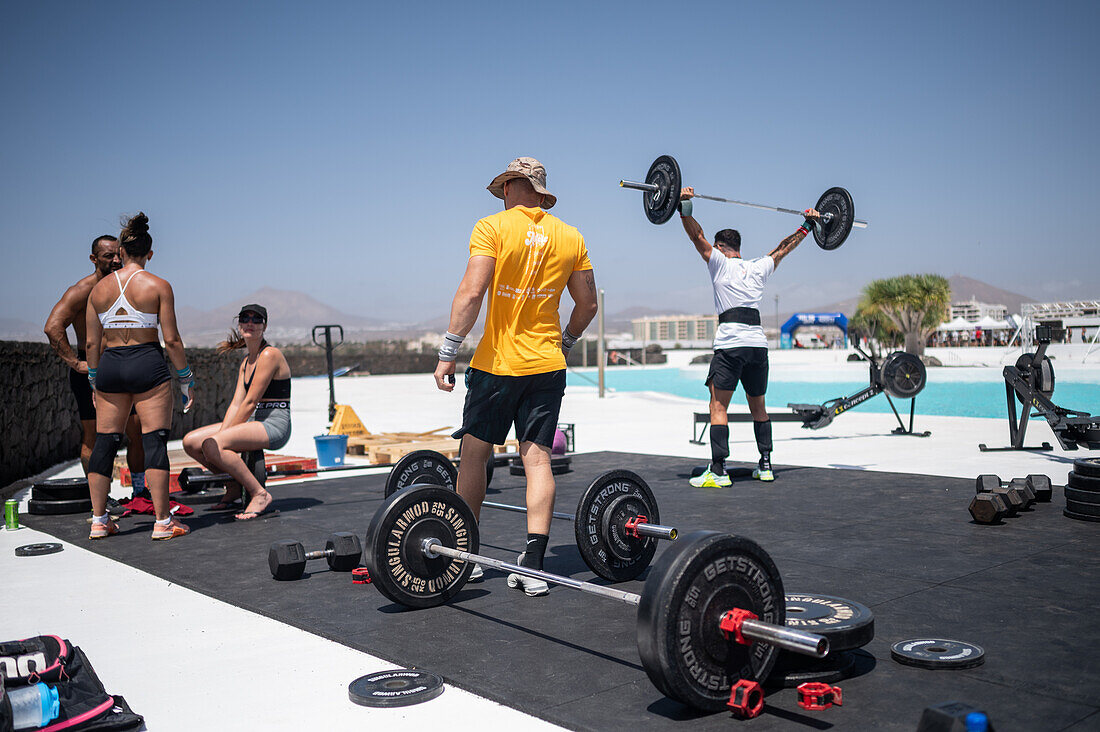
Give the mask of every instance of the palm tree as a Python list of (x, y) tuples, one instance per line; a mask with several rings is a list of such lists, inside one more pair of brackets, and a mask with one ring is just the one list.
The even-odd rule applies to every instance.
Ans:
[(865, 287), (859, 307), (867, 316), (876, 315), (883, 316), (904, 336), (906, 352), (918, 356), (923, 355), (926, 339), (944, 319), (948, 311), (951, 293), (948, 280), (942, 276), (933, 274), (907, 275), (873, 281)]

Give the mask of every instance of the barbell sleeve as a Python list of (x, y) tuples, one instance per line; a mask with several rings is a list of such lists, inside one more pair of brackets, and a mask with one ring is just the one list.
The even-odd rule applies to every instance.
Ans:
[(625, 180), (620, 180), (619, 184), (621, 187), (653, 193), (658, 191), (659, 187), (653, 184), (644, 183)]
[[(653, 524), (641, 523), (636, 528), (638, 534), (642, 536), (671, 541), (676, 539), (677, 531), (675, 527)], [(483, 501), (481, 506), (499, 510), (527, 514), (528, 510), (523, 507), (488, 501)], [(561, 512), (552, 512), (552, 517), (559, 520), (576, 521), (575, 515)]]

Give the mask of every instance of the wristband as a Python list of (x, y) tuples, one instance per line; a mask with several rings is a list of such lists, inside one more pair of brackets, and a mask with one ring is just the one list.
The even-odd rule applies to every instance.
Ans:
[(564, 328), (561, 341), (563, 350), (567, 351), (571, 349), (576, 343), (579, 340), (580, 336), (574, 336), (566, 329)]
[(177, 369), (177, 376), (180, 381), (190, 380), (194, 376), (189, 366), (185, 366), (185, 367), (181, 369)]
[(459, 336), (448, 331), (445, 334), (438, 353), (438, 360), (445, 362), (452, 362), (456, 360), (459, 348), (464, 340), (464, 336)]
[(94, 391), (95, 387), (97, 374), (97, 368), (93, 368), (89, 367), (87, 377), (88, 375), (88, 380), (91, 387)]
[(680, 201), (678, 208), (679, 208), (681, 218), (692, 217), (693, 208), (692, 201), (689, 199), (685, 199)]

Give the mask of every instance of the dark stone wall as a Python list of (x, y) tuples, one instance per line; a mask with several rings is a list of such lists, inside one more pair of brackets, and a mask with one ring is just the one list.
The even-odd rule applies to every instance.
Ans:
[[(438, 362), (437, 351), (408, 351), (404, 342), (376, 341), (372, 342), (347, 342), (333, 349), (333, 369), (355, 366), (355, 373), (386, 374), (419, 373), (433, 373)], [(327, 374), (326, 355), (324, 349), (313, 345), (305, 346), (284, 345), (280, 347), (294, 376), (306, 376)], [(460, 359), (468, 361), (472, 354), (465, 351)]]
[[(79, 457), (80, 425), (68, 379), (69, 368), (55, 355), (49, 344), (25, 342), (0, 341), (0, 486), (6, 486), (18, 480), (32, 476), (57, 463)], [(239, 360), (238, 355), (218, 356), (213, 349), (187, 349), (187, 356), (197, 382), (196, 403), (191, 412), (184, 416), (178, 401), (173, 421), (172, 438), (179, 438), (189, 429), (221, 420), (232, 397)]]

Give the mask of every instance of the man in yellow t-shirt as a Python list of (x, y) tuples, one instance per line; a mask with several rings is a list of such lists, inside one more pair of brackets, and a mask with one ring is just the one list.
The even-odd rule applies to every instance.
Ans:
[[(476, 321), (486, 292), (490, 295), (484, 333), (465, 376), (467, 390), (461, 427), (453, 436), (462, 438), (458, 491), (479, 517), (486, 490), (486, 465), (494, 444), (503, 444), (514, 423), (527, 481), (527, 546), (517, 561), (523, 566), (542, 570), (552, 515), (555, 491), (550, 454), (565, 386), (565, 357), (597, 312), (597, 299), (592, 268), (582, 234), (547, 212), (557, 200), (546, 188), (546, 169), (534, 158), (520, 157), (488, 185), (489, 192), (505, 201), (505, 210), (477, 221), (471, 236), (469, 262), (453, 301), (449, 327), (440, 349), (435, 378), (438, 389), (453, 391), (456, 356), (460, 345)], [(510, 573), (507, 586), (523, 589), (529, 596), (544, 595), (549, 589), (544, 581)], [(559, 324), (559, 302), (566, 287), (575, 303), (564, 333)], [(481, 577), (481, 568), (476, 566), (472, 581)]]

